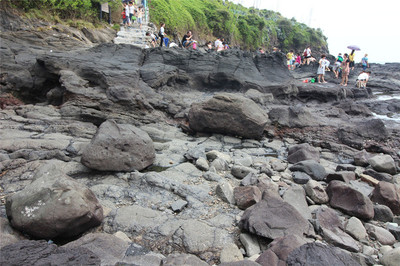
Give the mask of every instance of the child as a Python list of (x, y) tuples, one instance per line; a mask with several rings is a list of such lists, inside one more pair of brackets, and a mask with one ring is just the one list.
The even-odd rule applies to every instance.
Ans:
[(329, 61), (326, 60), (326, 58), (325, 54), (322, 54), (319, 62), (319, 66), (317, 71), (318, 77), (318, 83), (321, 83), (321, 79), (323, 83), (327, 83), (324, 79), (325, 72), (325, 68), (329, 65)]
[(143, 12), (144, 14), (142, 7), (140, 7), (137, 13), (137, 21), (139, 24), (141, 30), (142, 28), (142, 22)]
[(294, 68), (302, 66), (301, 65), (301, 58), (300, 53), (297, 53), (295, 57), (295, 59)]

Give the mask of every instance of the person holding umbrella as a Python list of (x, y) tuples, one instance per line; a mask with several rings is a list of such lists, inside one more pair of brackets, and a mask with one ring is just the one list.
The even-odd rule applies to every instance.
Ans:
[(349, 65), (352, 71), (353, 69), (354, 71), (355, 62), (354, 64), (355, 51), (360, 51), (361, 49), (356, 45), (350, 45), (346, 47), (351, 50), (352, 50), (349, 56), (348, 55), (349, 62), (350, 60), (350, 65)]

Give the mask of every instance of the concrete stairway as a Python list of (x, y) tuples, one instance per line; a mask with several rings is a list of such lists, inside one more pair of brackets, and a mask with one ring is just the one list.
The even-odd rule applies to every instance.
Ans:
[(126, 27), (122, 25), (121, 24), (120, 30), (117, 34), (117, 36), (114, 40), (114, 43), (119, 44), (129, 44), (137, 46), (142, 48), (146, 48), (147, 44), (146, 39), (150, 38), (145, 35), (147, 31), (150, 31), (156, 33), (156, 28), (153, 26), (152, 28), (148, 22), (150, 19), (149, 20), (148, 9), (147, 12), (147, 22), (144, 15), (143, 20), (142, 29), (139, 28), (139, 24), (136, 22), (131, 24), (133, 25)]

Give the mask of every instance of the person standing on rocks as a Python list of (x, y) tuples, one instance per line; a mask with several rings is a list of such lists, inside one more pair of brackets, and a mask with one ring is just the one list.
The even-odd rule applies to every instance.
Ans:
[(166, 36), (165, 31), (165, 23), (161, 23), (159, 32), (160, 42), (160, 47), (164, 46), (163, 45), (165, 36)]
[(332, 70), (333, 70), (334, 73), (336, 78), (340, 77), (339, 76), (341, 64), (343, 60), (342, 54), (340, 52), (338, 56), (339, 57), (337, 57)]
[(137, 21), (139, 25), (141, 31), (142, 27), (142, 23), (143, 23), (142, 21), (144, 12), (142, 7), (139, 7), (137, 14)]
[(350, 70), (350, 61), (346, 52), (344, 55), (344, 57), (341, 65), (342, 71), (342, 83), (341, 81), (340, 85), (347, 86), (348, 81), (348, 77)]
[(304, 57), (303, 66), (306, 62), (308, 66), (310, 64), (311, 54), (311, 49), (309, 44), (304, 51), (303, 53)]
[(301, 57), (300, 53), (297, 53), (295, 57), (294, 68), (301, 67)]
[(294, 55), (293, 50), (291, 50), (287, 53), (286, 58), (287, 56), (287, 64), (288, 70), (293, 70), (294, 64)]
[(324, 78), (325, 72), (325, 68), (329, 65), (329, 61), (327, 60), (326, 59), (326, 55), (324, 54), (322, 54), (319, 62), (319, 66), (317, 71), (318, 77), (318, 83), (321, 83), (321, 79), (323, 83), (327, 83)]
[(350, 70), (354, 70), (355, 64), (354, 60), (355, 56), (355, 50), (352, 50), (349, 56), (349, 62), (350, 60), (349, 67), (352, 69)]
[(361, 62), (363, 70), (364, 71), (366, 71), (367, 68), (369, 68), (368, 58), (368, 54), (364, 54), (366, 55), (362, 58)]

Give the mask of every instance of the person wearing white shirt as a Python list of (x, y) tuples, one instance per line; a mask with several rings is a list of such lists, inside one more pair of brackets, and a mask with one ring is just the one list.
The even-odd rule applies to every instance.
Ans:
[(356, 82), (357, 87), (363, 87), (365, 88), (368, 81), (369, 80), (370, 72), (363, 71), (357, 78), (357, 84)]
[(221, 38), (217, 38), (217, 40), (215, 42), (215, 47), (216, 51), (219, 51), (224, 50), (224, 46), (221, 40), (219, 39)]

